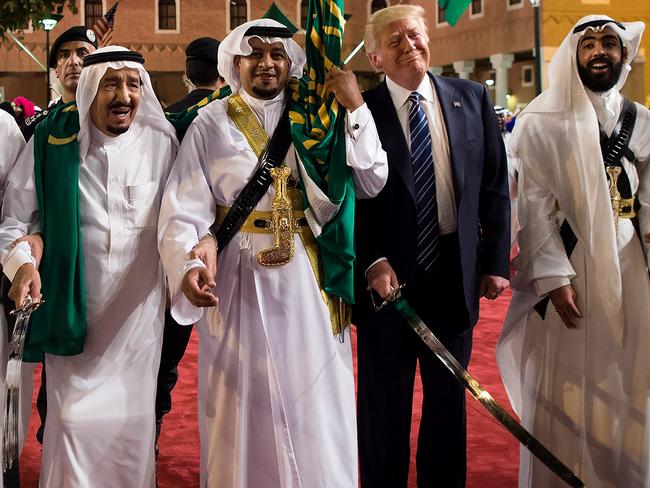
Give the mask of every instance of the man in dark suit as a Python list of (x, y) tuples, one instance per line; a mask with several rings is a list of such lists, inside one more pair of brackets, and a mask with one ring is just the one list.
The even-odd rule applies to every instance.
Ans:
[(375, 199), (358, 202), (357, 223), (358, 283), (354, 322), (358, 327), (358, 410), (361, 483), (363, 487), (406, 487), (410, 453), (409, 447), (413, 389), (416, 365), (419, 361), (424, 396), (417, 452), (418, 487), (453, 487), (465, 485), (465, 390), (391, 306), (375, 313), (367, 288), (383, 298), (404, 282), (404, 296), (455, 357), (466, 367), (469, 362), (472, 344), (472, 328), (478, 320), (479, 297), (496, 298), (508, 284), (510, 219), (505, 152), (488, 92), (483, 86), (466, 80), (434, 77), (428, 74), (429, 59), (428, 36), (422, 7), (400, 4), (379, 11), (370, 17), (365, 34), (366, 51), (376, 71), (383, 71), (387, 79), (363, 95), (375, 119), (382, 144), (388, 155), (389, 173), (387, 184)]
[(211, 94), (217, 89), (223, 86), (224, 82), (217, 68), (217, 60), (219, 41), (211, 37), (203, 37), (192, 40), (186, 48), (186, 63), (185, 76), (191, 87), (193, 87), (186, 97), (166, 107), (165, 111), (171, 113), (182, 112), (199, 102)]

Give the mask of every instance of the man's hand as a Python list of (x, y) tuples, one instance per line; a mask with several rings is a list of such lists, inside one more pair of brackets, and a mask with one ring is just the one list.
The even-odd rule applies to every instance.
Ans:
[(364, 102), (355, 77), (354, 73), (350, 71), (340, 69), (336, 67), (333, 67), (326, 75), (324, 87), (324, 98), (328, 97), (330, 93), (333, 93), (339, 104), (346, 108), (352, 112), (364, 104)]
[(550, 292), (550, 299), (556, 311), (567, 328), (578, 328), (577, 319), (582, 318), (582, 316), (576, 304), (576, 293), (571, 285), (566, 285), (561, 287), (557, 288)]
[(485, 297), (490, 300), (496, 299), (509, 285), (509, 281), (503, 277), (492, 275), (481, 275), (479, 285), (479, 297)]
[(193, 247), (189, 254), (190, 259), (200, 259), (205, 265), (213, 277), (215, 277), (217, 272), (217, 244), (215, 238), (210, 235), (206, 235)]
[(28, 235), (24, 236), (14, 241), (11, 245), (12, 248), (16, 246), (19, 242), (26, 242), (29, 244), (31, 253), (36, 262), (36, 268), (38, 269), (43, 254), (44, 246), (43, 240), (41, 234), (37, 233), (38, 234)]
[(372, 265), (366, 274), (369, 287), (374, 290), (384, 299), (388, 297), (393, 289), (399, 288), (399, 285), (396, 274), (392, 267), (387, 260), (382, 260)]
[(16, 308), (20, 307), (25, 299), (30, 295), (34, 302), (40, 301), (41, 297), (41, 283), (40, 276), (36, 268), (30, 263), (26, 263), (19, 268), (15, 275), (10, 289), (8, 295), (14, 301)]
[(181, 289), (187, 298), (194, 306), (201, 307), (211, 307), (218, 305), (218, 299), (210, 290), (216, 286), (213, 276), (207, 268), (200, 268), (196, 267), (189, 270), (183, 278)]

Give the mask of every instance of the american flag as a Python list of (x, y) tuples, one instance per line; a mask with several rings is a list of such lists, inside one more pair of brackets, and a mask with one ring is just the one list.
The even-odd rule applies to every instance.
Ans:
[(113, 6), (108, 10), (104, 16), (104, 18), (111, 29), (114, 25), (114, 21), (117, 8), (121, 0), (117, 0)]
[(106, 46), (111, 44), (116, 12), (118, 6), (121, 0), (117, 0), (107, 12), (95, 22), (92, 29), (96, 33), (100, 47)]

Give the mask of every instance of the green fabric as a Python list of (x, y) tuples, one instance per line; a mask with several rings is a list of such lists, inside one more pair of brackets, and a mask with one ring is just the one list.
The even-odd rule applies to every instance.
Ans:
[(82, 238), (80, 229), (78, 176), (79, 172), (79, 146), (76, 136), (79, 130), (79, 119), (75, 103), (70, 103), (57, 109), (38, 125), (34, 135), (34, 183), (37, 196), (41, 228), (45, 247), (39, 270), (41, 278), (44, 302), (32, 315), (28, 339), (25, 346), (24, 360), (34, 362), (42, 360), (44, 353), (68, 356), (82, 353), (86, 331), (86, 316), (82, 244)]
[(322, 96), (326, 73), (333, 67), (341, 65), (341, 51), (344, 25), (343, 12), (343, 0), (332, 0), (328, 2), (310, 0), (308, 20), (305, 39), (305, 48), (307, 57), (306, 74), (301, 80), (291, 80), (292, 93), (290, 110), (292, 139), (309, 176), (339, 209), (335, 216), (323, 228), (322, 234), (317, 237), (323, 268), (323, 290), (350, 304), (354, 303), (353, 271), (355, 258), (354, 237), (355, 190), (352, 172), (346, 162), (345, 113), (331, 94), (326, 100)]
[(274, 1), (271, 5), (267, 11), (262, 17), (263, 18), (275, 20), (286, 26), (293, 35), (299, 30), (276, 4)]
[(227, 97), (231, 94), (231, 88), (227, 85), (215, 91), (207, 97), (196, 104), (181, 112), (175, 113), (166, 112), (165, 116), (175, 129), (179, 142), (183, 140), (184, 135), (194, 119), (198, 114), (198, 110), (209, 103), (215, 100)]
[(451, 25), (455, 26), (461, 16), (467, 8), (471, 3), (471, 0), (439, 0), (439, 6), (445, 9), (444, 20)]

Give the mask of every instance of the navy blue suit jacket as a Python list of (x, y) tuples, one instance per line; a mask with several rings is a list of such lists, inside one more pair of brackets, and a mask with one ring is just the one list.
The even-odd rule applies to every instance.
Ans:
[[(510, 210), (507, 177), (507, 163), (502, 138), (498, 129), (491, 100), (486, 88), (480, 84), (463, 79), (432, 77), (436, 92), (441, 105), (448, 138), (457, 212), (457, 224), (464, 299), (471, 327), (478, 320), (478, 277), (484, 273), (508, 278), (509, 274), (510, 226)], [(416, 269), (416, 222), (415, 193), (408, 146), (398, 118), (385, 81), (362, 94), (374, 118), (382, 145), (388, 156), (389, 175), (386, 185), (375, 199), (357, 201), (356, 230), (357, 256), (355, 324), (362, 326), (373, 317), (364, 273), (368, 266), (380, 257), (386, 257), (396, 273), (400, 283), (413, 283)], [(444, 275), (435, 279), (445, 280)]]

